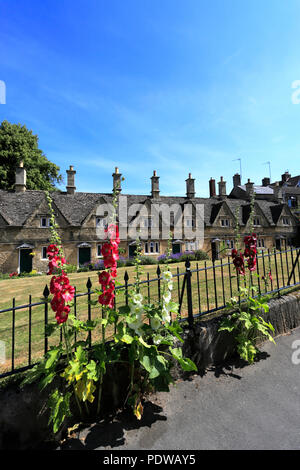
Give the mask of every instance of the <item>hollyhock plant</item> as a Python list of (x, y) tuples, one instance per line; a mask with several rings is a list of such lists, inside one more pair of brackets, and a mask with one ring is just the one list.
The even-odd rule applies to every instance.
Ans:
[(115, 288), (115, 284), (114, 279), (117, 275), (117, 262), (119, 258), (118, 246), (120, 242), (118, 228), (117, 224), (109, 224), (105, 231), (105, 237), (107, 241), (102, 245), (101, 254), (102, 252), (104, 266), (107, 271), (104, 271), (99, 274), (99, 282), (102, 288), (102, 293), (98, 299), (100, 304), (108, 307), (113, 309), (115, 294), (114, 295)]

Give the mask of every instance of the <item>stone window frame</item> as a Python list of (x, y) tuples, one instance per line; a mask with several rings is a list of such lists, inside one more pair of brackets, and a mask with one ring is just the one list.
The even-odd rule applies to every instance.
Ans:
[[(42, 246), (41, 253), (41, 260), (48, 260), (47, 253), (47, 248), (49, 247), (45, 246)], [(44, 248), (45, 249), (46, 255), (45, 257), (43, 256), (44, 252)]]
[[(96, 256), (98, 259), (102, 259), (103, 258), (103, 254), (102, 256), (101, 251), (103, 243), (97, 243), (97, 252)], [(99, 256), (99, 252), (100, 250), (100, 254)]]
[(231, 219), (222, 217), (221, 219), (220, 217), (220, 224), (222, 227), (223, 228), (230, 228), (231, 224), (230, 226), (230, 220)]
[[(160, 242), (158, 241), (146, 241), (144, 245), (144, 251), (145, 255), (150, 255), (159, 254), (160, 252)], [(153, 248), (153, 251), (151, 251), (151, 248)]]
[[(40, 228), (47, 228), (51, 227), (51, 224), (52, 226), (50, 219), (52, 219), (48, 216), (41, 216), (40, 219)], [(42, 221), (44, 220), (46, 221), (46, 225), (43, 225)]]

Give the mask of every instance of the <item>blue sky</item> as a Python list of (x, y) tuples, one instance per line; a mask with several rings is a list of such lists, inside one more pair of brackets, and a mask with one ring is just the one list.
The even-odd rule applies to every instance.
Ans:
[(155, 169), (160, 177), (161, 194), (184, 195), (185, 181), (190, 171), (196, 179), (197, 196), (208, 196), (208, 180), (213, 176), (218, 182), (221, 174), (227, 182), (228, 192), (232, 187), (232, 176), (239, 168), (238, 158), (242, 158), (242, 180), (249, 178), (258, 184), (268, 173), (267, 161), (271, 161), (272, 179), (279, 179), (284, 170), (299, 175), (300, 137), (300, 105), (292, 103), (292, 83), (300, 78), (300, 1), (255, 0), (39, 0), (0, 0), (0, 79), (6, 83), (6, 104), (0, 104), (0, 119), (24, 124), (38, 134), (40, 147), (49, 159), (59, 165), (63, 174), (72, 163), (77, 171), (76, 181), (77, 191), (108, 192), (112, 189), (112, 172), (117, 165), (125, 178), (123, 193), (149, 194), (150, 178)]

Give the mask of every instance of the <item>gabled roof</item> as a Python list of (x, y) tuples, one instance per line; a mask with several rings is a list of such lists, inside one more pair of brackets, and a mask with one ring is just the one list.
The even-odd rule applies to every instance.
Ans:
[(45, 197), (44, 191), (35, 191), (29, 190), (23, 193), (11, 192), (0, 190), (0, 208), (1, 214), (8, 223), (9, 221), (9, 225), (21, 226), (25, 223), (27, 219), (34, 211), (37, 206), (39, 206)]
[[(143, 204), (148, 201), (160, 204), (164, 203), (169, 205), (178, 204), (184, 209), (185, 204), (190, 203), (194, 205), (200, 204), (204, 204), (204, 218), (205, 226), (211, 226), (214, 222), (223, 204), (225, 204), (235, 218), (236, 210), (239, 209), (238, 221), (241, 226), (245, 225), (248, 219), (250, 210), (250, 203), (241, 198), (228, 197), (225, 199), (221, 200), (216, 197), (212, 198), (197, 198), (189, 199), (185, 197), (178, 196), (162, 196), (157, 199), (153, 199), (148, 195), (135, 195), (121, 194), (127, 197), (127, 203), (128, 207), (133, 204)], [(71, 226), (79, 226), (83, 224), (86, 219), (97, 207), (97, 205), (104, 201), (108, 203), (112, 203), (112, 194), (102, 193), (83, 193), (77, 192), (73, 195), (56, 191), (51, 193), (55, 205), (57, 209)], [(38, 208), (46, 199), (43, 191), (35, 191), (29, 190), (22, 193), (11, 192), (0, 190), (0, 214), (7, 223), (12, 226), (20, 226), (24, 225), (26, 221)], [(278, 214), (282, 205), (265, 199), (257, 199), (255, 202), (265, 216), (268, 222), (272, 225), (276, 224), (280, 216)]]

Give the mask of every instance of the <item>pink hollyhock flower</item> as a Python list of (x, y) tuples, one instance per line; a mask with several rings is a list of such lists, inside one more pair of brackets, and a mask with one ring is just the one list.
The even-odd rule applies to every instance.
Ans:
[(112, 242), (113, 240), (116, 241), (118, 243), (120, 242), (119, 235), (119, 230), (117, 225), (113, 224), (109, 224), (106, 230), (105, 229), (106, 238), (109, 238)]
[(68, 285), (62, 288), (61, 295), (65, 302), (67, 303), (71, 301), (74, 297), (75, 292), (75, 288), (73, 286), (69, 285)]

